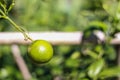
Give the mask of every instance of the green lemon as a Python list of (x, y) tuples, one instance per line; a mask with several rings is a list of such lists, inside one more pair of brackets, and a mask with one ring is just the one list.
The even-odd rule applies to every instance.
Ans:
[(28, 55), (30, 59), (34, 62), (38, 64), (42, 63), (46, 63), (47, 62), (52, 58), (53, 54), (53, 49), (52, 45), (48, 42), (44, 40), (36, 40), (32, 42), (32, 43), (28, 48)]

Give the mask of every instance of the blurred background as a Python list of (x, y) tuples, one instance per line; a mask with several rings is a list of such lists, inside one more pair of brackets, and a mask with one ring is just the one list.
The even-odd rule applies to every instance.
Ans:
[[(25, 29), (29, 32), (50, 32), (55, 31), (59, 32), (60, 31), (67, 32), (71, 32), (80, 31), (84, 33), (84, 39), (88, 39), (91, 35), (95, 35), (92, 33), (96, 30), (102, 31), (104, 33), (107, 40), (105, 43), (98, 43), (100, 44), (94, 43), (89, 42), (83, 42), (83, 44), (77, 45), (54, 45), (54, 56), (51, 61), (43, 65), (38, 66), (34, 64), (28, 59), (27, 52), (27, 45), (19, 45), (22, 57), (23, 57), (29, 70), (31, 74), (33, 79), (31, 80), (117, 80), (117, 75), (120, 75), (120, 69), (117, 65), (117, 59), (116, 46), (109, 44), (109, 41), (113, 38), (114, 38), (116, 33), (120, 32), (120, 1), (118, 0), (15, 0), (15, 5), (9, 15), (16, 23)], [(0, 45), (0, 80), (23, 80), (23, 77), (15, 62), (11, 53), (11, 45)], [(8, 22), (2, 19), (0, 19), (0, 31), (3, 32), (13, 32), (15, 31)], [(103, 66), (98, 73), (93, 73), (101, 66)], [(98, 64), (100, 59), (105, 60)], [(92, 76), (91, 74), (91, 70), (93, 71)], [(92, 69), (91, 66), (95, 66)], [(95, 78), (97, 75), (97, 79)]]

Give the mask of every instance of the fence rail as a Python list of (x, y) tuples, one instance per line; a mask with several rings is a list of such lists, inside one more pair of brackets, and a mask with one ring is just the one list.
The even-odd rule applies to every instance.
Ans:
[[(73, 45), (77, 45), (81, 43), (82, 39), (82, 37), (83, 33), (81, 32), (30, 32), (29, 34), (31, 38), (32, 36), (33, 40), (42, 39), (46, 40), (53, 44), (53, 45), (66, 44)], [(27, 41), (24, 40), (24, 36), (20, 33), (14, 32), (1, 32), (0, 35), (0, 44), (15, 44), (13, 43), (20, 44), (29, 44), (30, 42), (29, 40)], [(113, 39), (111, 40), (111, 44), (119, 45), (120, 43), (120, 34), (116, 34), (118, 35)], [(96, 33), (96, 34), (98, 38), (102, 39), (100, 40), (105, 40), (105, 36), (99, 32)]]

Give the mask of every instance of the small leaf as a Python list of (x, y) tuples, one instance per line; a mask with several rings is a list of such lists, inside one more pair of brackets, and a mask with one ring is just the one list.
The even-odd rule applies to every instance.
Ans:
[[(107, 0), (103, 1), (103, 8), (107, 11), (105, 12), (109, 12), (107, 13), (114, 17), (116, 16), (117, 9), (118, 5), (118, 1), (114, 0)], [(110, 4), (111, 4), (111, 5), (110, 6)]]
[(104, 46), (104, 49), (106, 57), (110, 60), (115, 60), (117, 56), (116, 52), (113, 46), (109, 45)]
[(82, 54), (78, 51), (76, 51), (72, 53), (71, 58), (72, 59), (78, 59), (81, 55)]
[(120, 2), (119, 0), (117, 11), (116, 15), (117, 19), (119, 19), (120, 21)]
[(8, 12), (11, 11), (11, 10), (14, 6), (15, 5), (15, 1), (13, 0), (12, 1), (12, 2), (9, 7), (8, 10)]
[(86, 54), (95, 59), (99, 58), (98, 57), (98, 54), (88, 49), (85, 51)]
[(6, 12), (6, 4), (1, 2), (0, 3), (0, 8), (5, 14)]
[(93, 21), (89, 23), (89, 28), (90, 26), (92, 31), (92, 29), (96, 30), (100, 30), (105, 32), (106, 31), (108, 27), (107, 24), (103, 23), (105, 22), (97, 21)]
[(105, 78), (118, 76), (120, 75), (120, 65), (119, 67), (115, 67), (106, 69), (102, 71), (99, 75), (100, 78)]
[(0, 0), (0, 7), (2, 5), (6, 7), (6, 1), (4, 0)]
[(98, 76), (98, 75), (101, 71), (104, 65), (104, 60), (102, 59), (100, 59), (96, 61), (89, 66), (88, 71), (88, 76), (92, 78), (94, 78)]

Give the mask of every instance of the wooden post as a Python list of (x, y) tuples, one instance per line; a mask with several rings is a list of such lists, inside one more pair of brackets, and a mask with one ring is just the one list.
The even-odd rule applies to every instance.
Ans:
[(25, 63), (23, 58), (21, 57), (19, 47), (17, 45), (13, 44), (11, 47), (13, 56), (21, 72), (23, 76), (24, 80), (31, 80), (31, 78), (32, 78), (30, 73)]
[[(118, 57), (117, 58), (118, 65), (120, 66), (120, 45), (118, 45), (117, 52)], [(119, 75), (118, 80), (120, 80), (120, 76)]]

